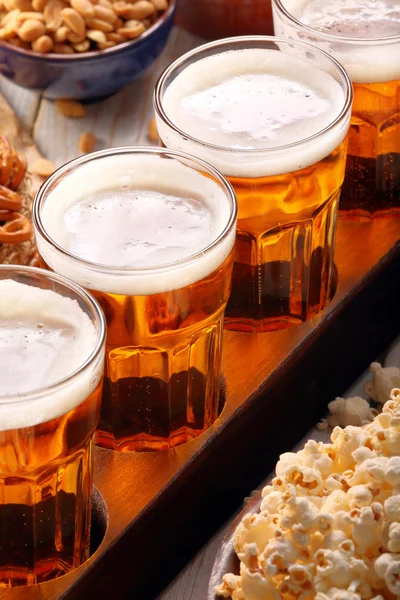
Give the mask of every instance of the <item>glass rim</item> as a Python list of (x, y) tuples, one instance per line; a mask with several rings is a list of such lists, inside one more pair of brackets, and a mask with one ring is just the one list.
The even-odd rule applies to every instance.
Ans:
[[(100, 273), (118, 275), (133, 275), (138, 276), (151, 273), (163, 273), (190, 264), (211, 251), (217, 246), (222, 243), (236, 225), (238, 209), (235, 193), (232, 186), (226, 178), (216, 169), (203, 160), (183, 152), (150, 146), (122, 146), (124, 147), (111, 148), (91, 153), (71, 160), (56, 170), (41, 186), (35, 196), (32, 211), (32, 219), (35, 231), (54, 248), (63, 255), (76, 262), (88, 268), (93, 269)], [(175, 261), (159, 265), (154, 265), (147, 267), (134, 267), (106, 265), (81, 258), (62, 247), (48, 234), (42, 222), (40, 211), (42, 205), (48, 195), (48, 189), (52, 184), (57, 182), (64, 173), (81, 165), (97, 159), (122, 154), (143, 154), (162, 155), (192, 163), (199, 167), (199, 171), (211, 174), (222, 188), (230, 203), (230, 211), (229, 218), (222, 231), (212, 242), (194, 254)]]
[[(353, 97), (353, 89), (351, 81), (344, 67), (333, 57), (323, 50), (307, 42), (274, 36), (237, 36), (214, 41), (201, 45), (179, 57), (168, 66), (159, 77), (153, 93), (153, 103), (155, 112), (162, 121), (171, 129), (180, 136), (196, 144), (212, 150), (254, 156), (262, 154), (270, 154), (296, 148), (323, 136), (351, 113)], [(212, 48), (217, 48), (223, 51), (224, 47), (234, 44), (242, 44), (247, 42), (252, 43), (282, 43), (300, 46), (322, 56), (335, 66), (346, 86), (346, 92), (343, 107), (335, 119), (320, 131), (310, 136), (292, 143), (266, 148), (234, 148), (227, 146), (222, 146), (206, 142), (189, 134), (178, 127), (170, 120), (163, 107), (162, 96), (168, 77), (177, 69), (193, 58)]]
[(295, 17), (286, 9), (281, 0), (272, 0), (272, 5), (287, 19), (297, 26), (319, 37), (328, 41), (345, 43), (352, 45), (373, 46), (379, 44), (389, 45), (393, 43), (400, 43), (400, 34), (390, 36), (371, 38), (358, 38), (326, 33), (312, 27), (302, 22)]
[(96, 344), (87, 358), (80, 366), (67, 376), (51, 384), (26, 392), (20, 394), (4, 395), (0, 395), (0, 406), (10, 404), (15, 404), (34, 401), (39, 399), (46, 395), (63, 388), (73, 379), (97, 360), (100, 352), (102, 352), (106, 337), (106, 324), (104, 314), (97, 300), (88, 292), (78, 284), (66, 277), (40, 268), (20, 265), (0, 265), (0, 273), (9, 271), (11, 280), (13, 274), (41, 275), (39, 276), (52, 280), (77, 294), (85, 303), (96, 317), (99, 324)]

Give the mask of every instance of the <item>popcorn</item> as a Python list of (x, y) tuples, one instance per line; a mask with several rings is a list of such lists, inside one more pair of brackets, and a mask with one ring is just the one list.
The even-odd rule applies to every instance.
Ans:
[(384, 368), (380, 363), (375, 362), (370, 365), (370, 370), (372, 374), (372, 379), (365, 384), (364, 388), (366, 393), (377, 403), (384, 404), (389, 400), (391, 391), (394, 388), (400, 388), (400, 369), (392, 366)]
[(349, 425), (360, 426), (365, 424), (373, 420), (373, 414), (372, 414), (369, 402), (360, 397), (353, 397), (346, 399), (338, 397), (333, 401), (328, 404), (328, 408), (331, 414), (328, 418), (328, 422), (331, 427), (342, 426), (340, 427), (345, 427)]
[(331, 445), (310, 441), (297, 453), (285, 453), (277, 463), (276, 476), (262, 492), (261, 512), (256, 515), (246, 515), (237, 529), (234, 538), (234, 546), (241, 562), (240, 575), (225, 574), (222, 584), (215, 589), (218, 596), (235, 600), (387, 600), (400, 600), (400, 389), (393, 389), (383, 411), (362, 428), (350, 425), (344, 428), (335, 427), (331, 436)]

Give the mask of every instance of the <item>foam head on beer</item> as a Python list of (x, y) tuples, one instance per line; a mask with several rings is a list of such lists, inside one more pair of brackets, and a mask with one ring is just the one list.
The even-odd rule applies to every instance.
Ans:
[[(303, 24), (324, 34), (340, 37), (343, 43), (333, 41), (329, 38), (318, 40), (318, 44), (337, 58), (344, 65), (354, 83), (377, 83), (400, 79), (400, 0), (281, 0), (282, 6), (296, 19)], [(275, 15), (275, 29), (277, 35), (292, 35), (290, 23)], [(367, 43), (376, 40), (376, 43)]]
[[(52, 390), (49, 396), (44, 391), (71, 376), (88, 360), (96, 347), (98, 336), (94, 325), (76, 301), (51, 290), (43, 289), (9, 279), (0, 279), (0, 431), (27, 427), (46, 422), (65, 414), (83, 402), (98, 384), (101, 376), (101, 365), (80, 372), (66, 384)], [(27, 399), (30, 393), (33, 399)]]
[[(339, 116), (345, 103), (344, 92), (339, 82), (328, 72), (308, 61), (291, 53), (259, 48), (248, 48), (222, 52), (198, 60), (188, 65), (166, 86), (162, 101), (165, 114), (181, 132), (209, 145), (207, 149), (189, 139), (178, 141), (176, 134), (159, 119), (158, 124), (160, 134), (167, 147), (177, 148), (202, 157), (225, 174), (231, 176), (257, 177), (292, 172), (315, 163), (324, 158), (340, 144), (346, 133), (341, 129), (334, 129), (322, 139), (317, 138), (306, 148), (284, 152), (283, 147), (292, 145), (312, 137), (329, 127)], [(243, 155), (247, 150), (260, 151), (260, 155)], [(221, 147), (238, 152), (222, 152)], [(261, 151), (269, 151), (269, 156), (263, 156)], [(221, 148), (213, 150), (212, 145)]]
[[(41, 209), (41, 221), (49, 237), (64, 250), (79, 260), (74, 262), (38, 237), (39, 250), (46, 263), (54, 270), (73, 279), (87, 288), (115, 294), (142, 295), (160, 293), (184, 287), (202, 279), (214, 271), (230, 253), (234, 242), (234, 230), (216, 246), (212, 245), (225, 232), (233, 212), (226, 193), (217, 182), (180, 161), (153, 154), (127, 152), (118, 155), (101, 157), (78, 166), (51, 189)], [(197, 257), (192, 263), (190, 257)]]

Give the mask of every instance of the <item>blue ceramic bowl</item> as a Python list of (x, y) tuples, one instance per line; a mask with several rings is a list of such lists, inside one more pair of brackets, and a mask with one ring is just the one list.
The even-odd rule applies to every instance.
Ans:
[(105, 50), (71, 55), (51, 54), (42, 54), (18, 48), (2, 42), (0, 44), (0, 73), (17, 84), (30, 89), (42, 91), (45, 97), (50, 99), (65, 98), (84, 100), (100, 99), (111, 95), (137, 77), (155, 61), (164, 48), (171, 30), (176, 0), (171, 0), (169, 9), (139, 38)]

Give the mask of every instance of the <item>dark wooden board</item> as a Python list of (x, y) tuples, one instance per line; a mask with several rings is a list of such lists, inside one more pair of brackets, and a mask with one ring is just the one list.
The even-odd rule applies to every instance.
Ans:
[(256, 335), (226, 332), (223, 369), (226, 382), (226, 404), (220, 417), (212, 428), (198, 439), (167, 452), (123, 454), (97, 448), (95, 459), (95, 484), (103, 497), (108, 514), (101, 517), (108, 525), (104, 539), (95, 553), (85, 565), (60, 579), (33, 587), (0, 591), (1, 600), (86, 600), (112, 598), (152, 599), (226, 519), (234, 513), (248, 493), (257, 486), (275, 463), (279, 453), (292, 447), (325, 412), (327, 402), (345, 390), (389, 344), (400, 332), (399, 296), (400, 292), (400, 218), (385, 217), (368, 223), (339, 221), (336, 245), (336, 260), (339, 278), (337, 293), (332, 303), (321, 315), (309, 322), (288, 330)]

